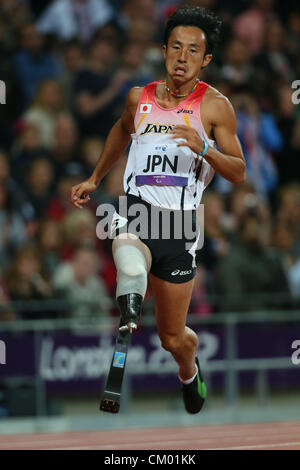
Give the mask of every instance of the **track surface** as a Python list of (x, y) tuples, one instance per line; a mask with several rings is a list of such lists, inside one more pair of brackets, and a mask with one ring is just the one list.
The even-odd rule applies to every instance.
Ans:
[(62, 449), (75, 450), (105, 450), (109, 451), (120, 450), (192, 450), (200, 449), (265, 450), (300, 450), (300, 422), (284, 422), (274, 423), (215, 425), (197, 427), (164, 428), (129, 430), (118, 430), (37, 434), (0, 435), (0, 451), (5, 449), (16, 450)]

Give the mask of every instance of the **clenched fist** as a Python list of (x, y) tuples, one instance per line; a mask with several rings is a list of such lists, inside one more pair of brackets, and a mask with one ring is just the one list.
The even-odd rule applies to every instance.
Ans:
[(97, 185), (88, 180), (72, 187), (71, 192), (71, 201), (74, 206), (81, 209), (83, 208), (82, 205), (86, 204), (90, 199), (89, 194), (93, 192), (97, 189)]
[(174, 139), (181, 138), (185, 139), (185, 142), (182, 142), (176, 145), (180, 146), (186, 146), (190, 148), (194, 152), (197, 154), (204, 150), (204, 144), (203, 140), (199, 135), (197, 131), (193, 128), (185, 125), (175, 125), (170, 133)]

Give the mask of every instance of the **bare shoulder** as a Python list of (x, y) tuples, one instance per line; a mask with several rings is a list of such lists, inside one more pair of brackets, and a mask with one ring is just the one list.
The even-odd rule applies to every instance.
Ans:
[(203, 101), (203, 105), (205, 108), (205, 113), (209, 115), (212, 124), (226, 120), (231, 120), (231, 119), (235, 120), (235, 114), (234, 109), (229, 99), (215, 88), (211, 86), (209, 86), (204, 96)]
[(138, 103), (142, 93), (144, 87), (132, 87), (129, 91), (127, 95), (127, 106), (131, 107), (133, 106), (137, 106)]
[(121, 117), (121, 125), (127, 132), (131, 134), (134, 130), (134, 120), (138, 104), (141, 94), (143, 90), (143, 87), (134, 87), (129, 90), (126, 98), (126, 102), (124, 110)]

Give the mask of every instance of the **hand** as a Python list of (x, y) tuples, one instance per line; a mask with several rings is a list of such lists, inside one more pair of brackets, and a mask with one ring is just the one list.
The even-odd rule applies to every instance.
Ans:
[(82, 205), (87, 203), (90, 199), (91, 198), (87, 195), (90, 193), (96, 190), (97, 189), (97, 185), (88, 180), (72, 187), (71, 192), (71, 201), (74, 206), (81, 209), (83, 208)]
[(177, 138), (182, 138), (186, 140), (186, 142), (182, 142), (177, 144), (177, 146), (188, 146), (191, 150), (197, 154), (204, 151), (204, 143), (198, 133), (194, 128), (184, 125), (176, 125), (170, 133), (171, 134), (172, 134), (174, 139)]

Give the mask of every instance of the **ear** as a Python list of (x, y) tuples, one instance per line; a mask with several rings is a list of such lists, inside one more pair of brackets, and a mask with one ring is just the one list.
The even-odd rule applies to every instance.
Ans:
[(168, 46), (164, 45), (162, 47), (164, 58), (166, 61), (166, 55), (167, 47)]
[(211, 55), (213, 54), (206, 54), (204, 57), (203, 62), (201, 68), (202, 69), (206, 67), (211, 61), (213, 56)]

